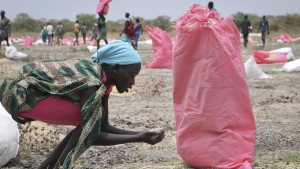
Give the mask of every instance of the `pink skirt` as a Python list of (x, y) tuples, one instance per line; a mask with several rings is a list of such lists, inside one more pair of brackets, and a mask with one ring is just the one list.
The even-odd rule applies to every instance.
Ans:
[(56, 96), (51, 96), (38, 102), (34, 105), (32, 109), (25, 111), (19, 113), (19, 117), (25, 118), (29, 118), (33, 119), (50, 124), (63, 125), (71, 125), (76, 126), (80, 124), (81, 123), (80, 118), (80, 105), (76, 105), (70, 101)]

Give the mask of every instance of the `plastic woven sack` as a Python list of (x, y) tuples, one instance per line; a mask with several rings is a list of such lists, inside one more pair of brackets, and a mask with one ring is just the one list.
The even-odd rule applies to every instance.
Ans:
[(253, 52), (253, 55), (257, 64), (266, 64), (281, 63), (285, 63), (287, 60), (287, 54), (289, 53), (283, 52), (272, 52), (260, 50), (257, 50)]
[(171, 68), (172, 66), (172, 43), (171, 39), (169, 35), (166, 31), (159, 29), (161, 28), (156, 27), (152, 28), (148, 27), (146, 27), (146, 29), (150, 38), (152, 41), (152, 45), (154, 52), (152, 62), (146, 65), (147, 68)]
[(24, 40), (24, 46), (27, 48), (32, 48), (33, 38), (28, 36), (29, 37), (25, 37)]
[(270, 53), (277, 53), (275, 52), (287, 53), (286, 60), (287, 61), (295, 60), (295, 57), (291, 47), (283, 47), (285, 48), (281, 48), (270, 51)]
[(186, 163), (195, 168), (209, 167), (237, 169), (251, 169), (252, 165), (254, 153), (256, 128), (250, 100), (249, 91), (240, 49), (239, 31), (233, 22), (233, 18), (219, 19), (219, 12), (211, 12), (206, 8), (194, 3), (185, 14), (178, 19), (175, 26), (176, 34), (175, 42), (173, 48), (173, 97), (176, 125), (176, 130), (177, 152)]
[[(113, 1), (111, 0), (100, 0), (97, 5), (96, 12), (97, 13), (99, 14), (100, 13), (103, 11), (103, 14), (107, 15), (108, 13), (109, 7), (109, 3)], [(106, 6), (104, 5), (107, 4)]]
[(18, 152), (19, 146), (19, 130), (16, 122), (12, 119), (11, 115), (7, 113), (7, 112), (3, 107), (1, 103), (0, 104), (0, 168), (10, 161), (11, 159), (15, 158)]
[(272, 77), (264, 73), (262, 70), (255, 61), (254, 57), (252, 56), (244, 63), (246, 75), (248, 80), (255, 79), (273, 79)]
[(24, 53), (20, 52), (18, 52), (16, 48), (13, 46), (6, 46), (6, 50), (5, 54), (8, 59), (16, 60), (26, 58), (28, 55)]
[(288, 72), (300, 72), (300, 59), (296, 59), (296, 60), (288, 62), (286, 64), (285, 63), (281, 69), (281, 71)]
[(287, 43), (291, 43), (295, 40), (288, 35), (290, 34), (280, 34), (280, 36), (279, 36), (277, 41), (280, 42)]

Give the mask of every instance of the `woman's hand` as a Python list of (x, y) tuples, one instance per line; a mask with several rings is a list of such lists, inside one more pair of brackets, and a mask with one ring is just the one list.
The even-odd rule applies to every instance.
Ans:
[(162, 141), (164, 137), (164, 130), (160, 129), (162, 130), (156, 131), (158, 130), (154, 131), (156, 130), (151, 130), (143, 132), (140, 133), (140, 136), (143, 142), (153, 145), (154, 145)]

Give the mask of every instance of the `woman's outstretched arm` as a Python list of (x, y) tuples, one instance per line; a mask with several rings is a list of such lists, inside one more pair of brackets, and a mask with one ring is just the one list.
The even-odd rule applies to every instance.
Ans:
[(128, 135), (117, 134), (113, 134), (109, 133), (101, 132), (97, 139), (94, 143), (93, 145), (102, 146), (108, 146), (121, 144), (130, 143), (136, 143), (140, 142), (147, 143), (153, 145), (160, 142), (164, 137), (164, 131), (162, 130), (160, 131), (150, 131), (142, 132), (135, 134), (130, 134), (132, 135), (126, 134)]
[(108, 133), (117, 134), (129, 135), (134, 134), (138, 134), (138, 132), (125, 130), (124, 129), (120, 129), (109, 124), (109, 114), (108, 105), (109, 95), (104, 95), (102, 101), (102, 106), (104, 111), (103, 111), (101, 131)]

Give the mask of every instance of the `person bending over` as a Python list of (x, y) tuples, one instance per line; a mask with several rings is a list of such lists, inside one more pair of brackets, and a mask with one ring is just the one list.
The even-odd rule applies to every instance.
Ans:
[(0, 87), (0, 100), (3, 106), (17, 122), (24, 123), (35, 120), (51, 124), (75, 126), (73, 130), (69, 132), (49, 156), (40, 164), (39, 169), (56, 169), (61, 167), (68, 169), (91, 145), (100, 146), (105, 146), (129, 143), (147, 143), (153, 145), (161, 141), (164, 136), (164, 131), (149, 131), (137, 132), (120, 129), (110, 125), (108, 105), (109, 95), (114, 85), (119, 93), (127, 92), (135, 83), (135, 77), (139, 74), (141, 67), (141, 59), (137, 52), (130, 46), (123, 42), (118, 40), (108, 44), (98, 50), (92, 57), (92, 61), (84, 60), (67, 60), (45, 61), (29, 63), (24, 65), (21, 70), (6, 77)]

